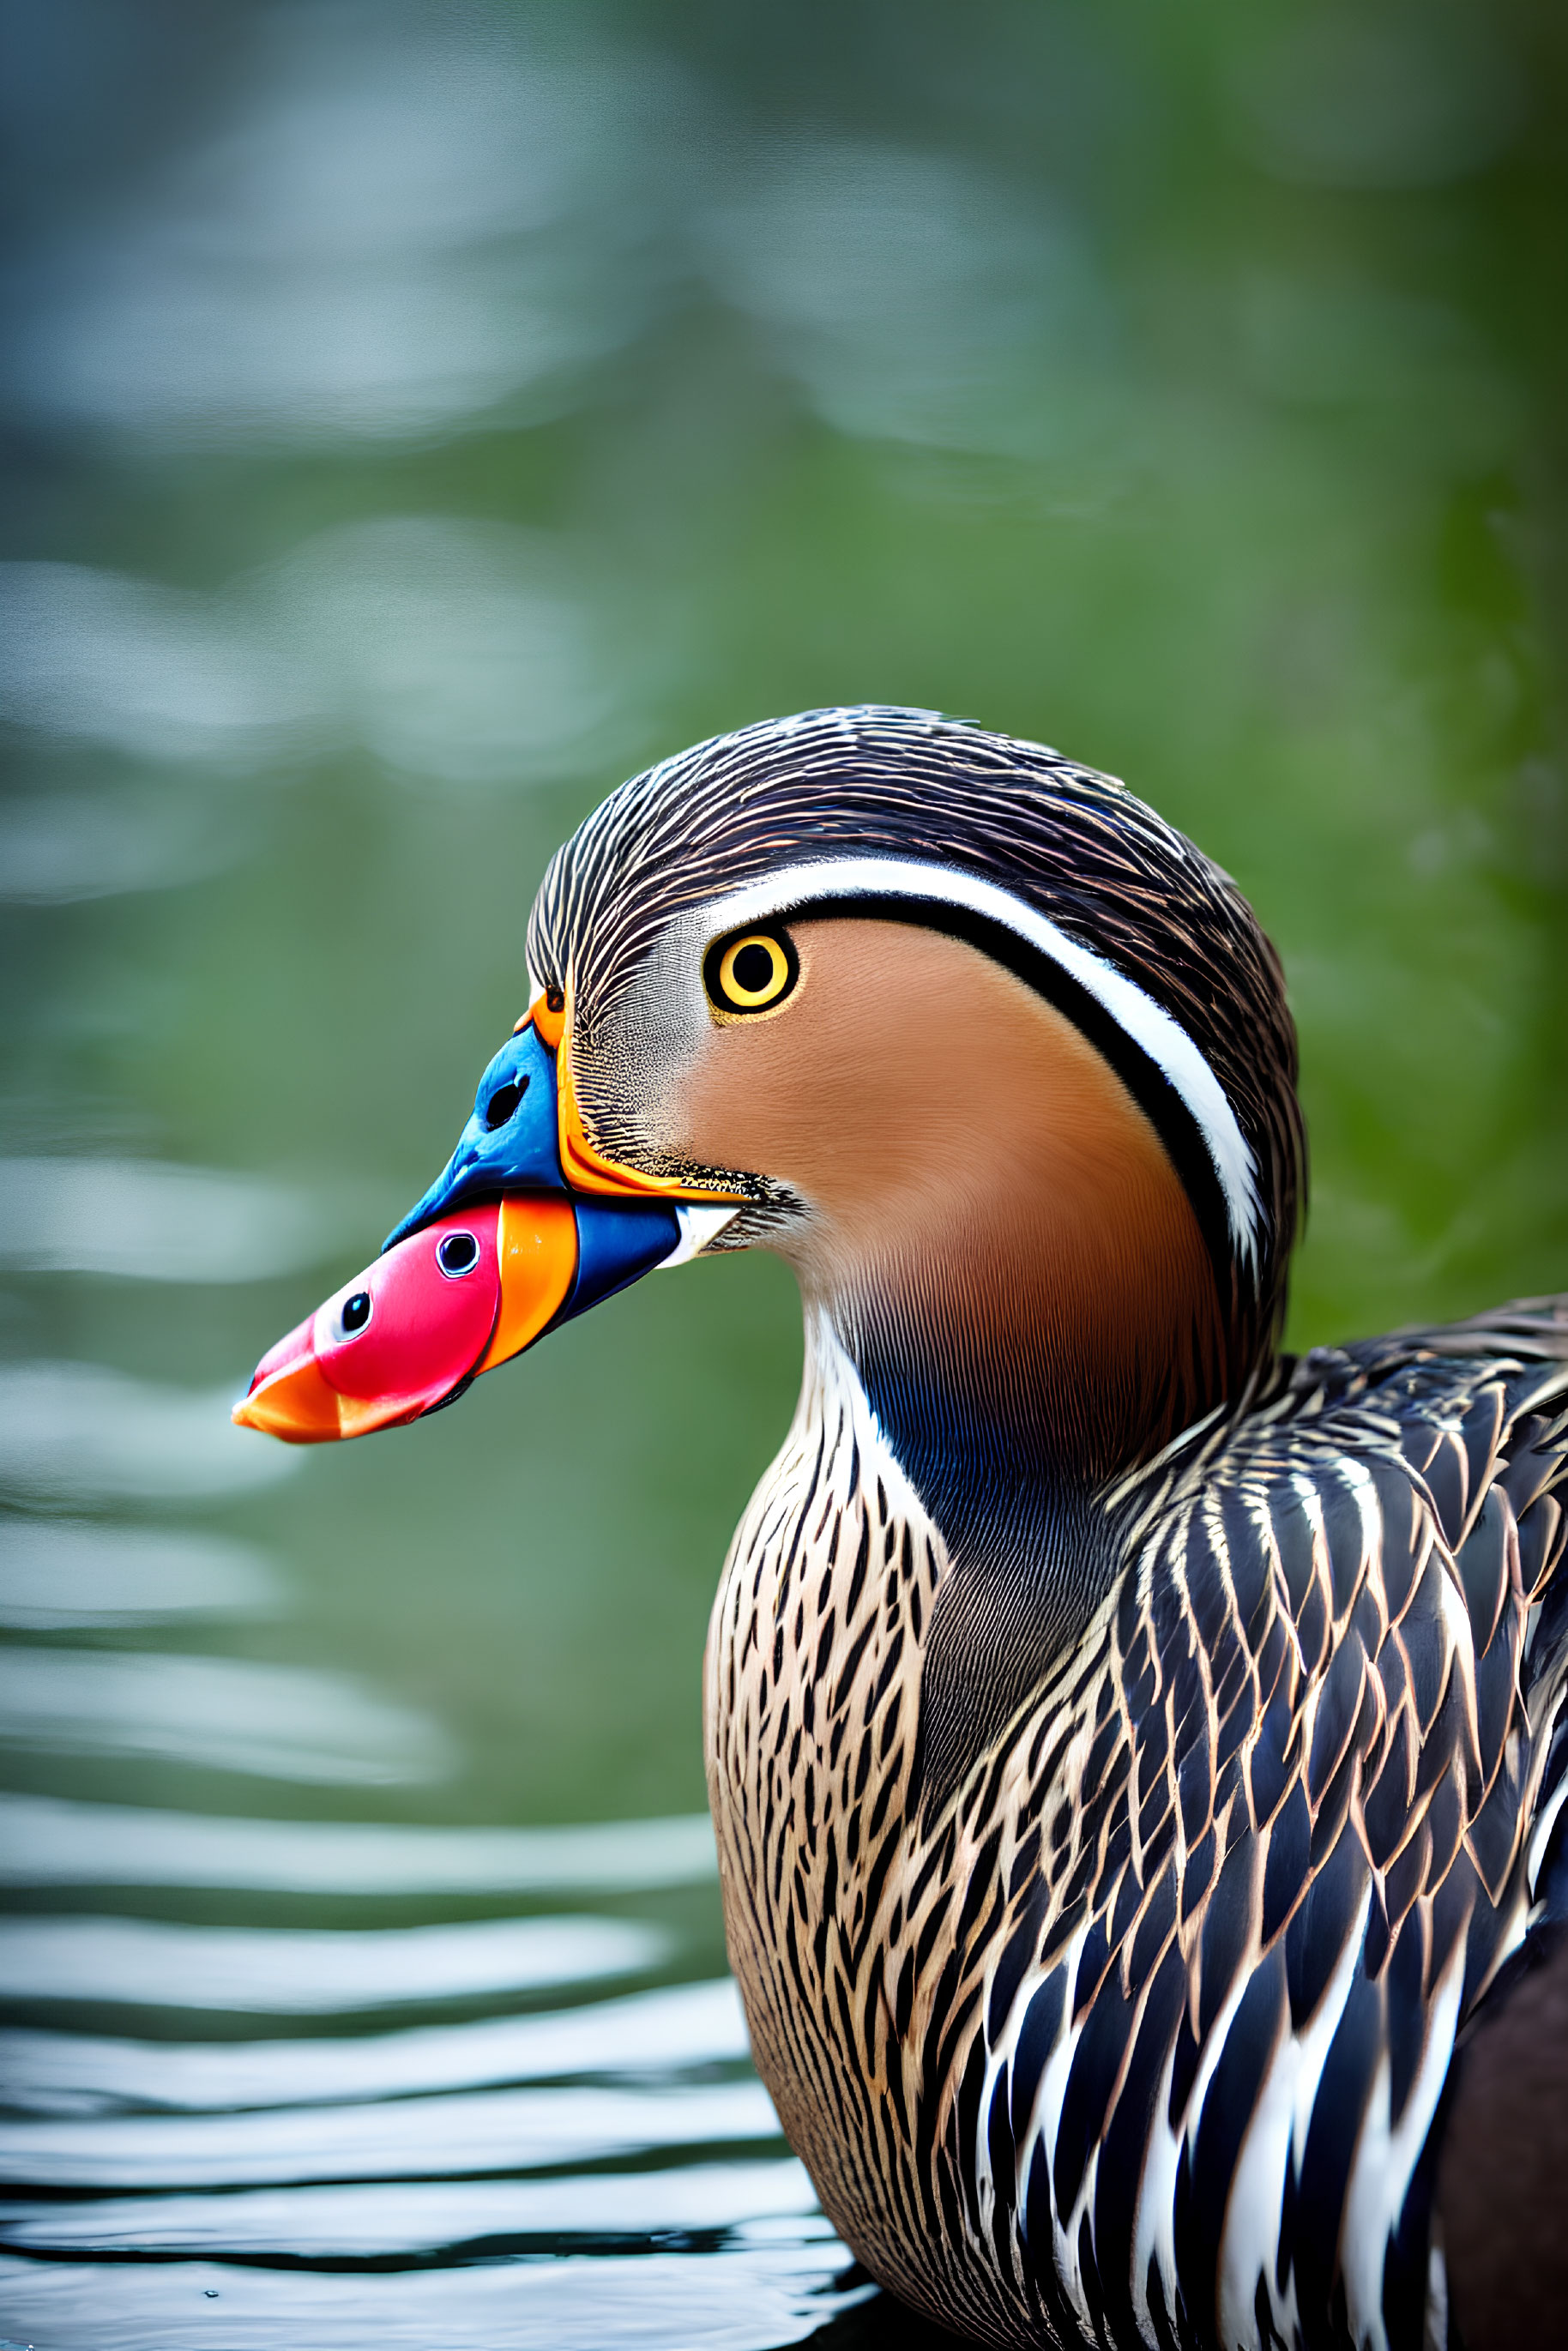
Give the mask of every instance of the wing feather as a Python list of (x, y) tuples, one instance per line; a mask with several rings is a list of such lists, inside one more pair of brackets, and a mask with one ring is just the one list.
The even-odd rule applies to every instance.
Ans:
[(1135, 1533), (1124, 1582), (1107, 1610), (1106, 1692), (1079, 1752), (1046, 1911), (1023, 1904), (988, 1985), (989, 2105), (1021, 2236), (1036, 2252), (1047, 2221), (1064, 2310), (1150, 2343), (1201, 2338), (1259, 2346), (1333, 2339), (1413, 2351), (1424, 2324), (1430, 2132), (1458, 2033), (1521, 1936), (1568, 1820), (1568, 1732), (1553, 1736), (1568, 1671), (1568, 1578), (1556, 1573), (1563, 1550), (1568, 1325), (1552, 1305), (1308, 1358), (1277, 1393), (1223, 1433), (1210, 1428), (1116, 1499)]

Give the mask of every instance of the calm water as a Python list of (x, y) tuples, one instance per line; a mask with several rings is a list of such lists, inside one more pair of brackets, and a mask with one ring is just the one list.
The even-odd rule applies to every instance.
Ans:
[(388, 5), (17, 0), (5, 11), (6, 520), (0, 590), (5, 1003), (0, 1142), (0, 2335), (71, 2351), (909, 2344), (833, 2240), (753, 2074), (725, 1961), (700, 1765), (698, 1660), (726, 1537), (787, 1420), (800, 1353), (790, 1285), (770, 1260), (701, 1266), (644, 1283), (415, 1430), (302, 1457), (230, 1430), (226, 1406), (262, 1349), (362, 1261), (444, 1158), (483, 1063), (523, 1006), (522, 921), (549, 847), (622, 775), (706, 732), (833, 699), (909, 700), (1059, 743), (1127, 777), (1238, 873), (1284, 950), (1302, 1032), (1316, 1192), (1295, 1298), (1298, 1342), (1568, 1284), (1564, 799), (1568, 57), (1548, 8), (1059, 5)]

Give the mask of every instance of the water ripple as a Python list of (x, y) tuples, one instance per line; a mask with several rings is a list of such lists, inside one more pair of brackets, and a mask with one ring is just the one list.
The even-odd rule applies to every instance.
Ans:
[(48, 1503), (84, 1503), (121, 1499), (214, 1499), (275, 1483), (297, 1472), (301, 1463), (294, 1448), (260, 1445), (229, 1424), (230, 1391), (193, 1391), (140, 1380), (96, 1364), (45, 1360), (0, 1368), (0, 1485)]
[(37, 1156), (0, 1159), (0, 1263), (29, 1270), (81, 1271), (163, 1281), (230, 1284), (273, 1278), (317, 1264), (334, 1243), (334, 1223), (323, 1198), (294, 1186), (232, 1172), (143, 1161)]
[(847, 2257), (824, 2224), (793, 2222), (786, 2242), (737, 2241), (706, 2256), (653, 2252), (635, 2262), (615, 2257), (498, 2262), (410, 2273), (336, 2275), (197, 2262), (144, 2265), (0, 2262), (0, 2294), (9, 2326), (47, 2342), (114, 2346), (114, 2351), (275, 2351), (279, 2343), (326, 2343), (341, 2351), (603, 2351), (606, 2345), (643, 2346), (643, 2351), (747, 2351), (804, 2341), (870, 2291), (842, 2278)]
[(29, 2187), (146, 2189), (167, 2187), (212, 2188), (272, 2183), (413, 2179), (543, 2168), (646, 2155), (654, 2150), (778, 2139), (779, 2122), (762, 2085), (756, 2078), (716, 2084), (529, 2088), (331, 2105), (306, 2113), (291, 2108), (197, 2117), (111, 2117), (12, 2124), (0, 2129), (0, 2176)]
[(428, 1719), (371, 1696), (347, 1678), (311, 1668), (231, 1658), (140, 1652), (81, 1651), (29, 1646), (0, 1653), (0, 1739), (15, 1745), (89, 1753), (131, 1754), (237, 1772), (320, 1783), (386, 1784), (438, 1778), (453, 1765), (448, 1743)]
[(243, 95), (229, 120), (167, 162), (162, 183), (34, 255), (23, 283), (30, 311), (6, 371), (12, 398), (27, 410), (169, 444), (426, 434), (526, 389), (536, 414), (570, 403), (585, 369), (634, 335), (663, 304), (670, 269), (659, 253), (660, 172), (648, 146), (684, 102), (679, 76), (658, 57), (541, 55), (491, 33), (472, 44), (401, 10), (341, 6), (261, 13), (233, 86)]
[[(388, 515), (318, 532), (275, 563), (206, 595), (76, 564), (0, 562), (0, 687), (8, 717), (47, 743), (94, 745), (152, 768), (247, 778), (347, 744), (366, 748), (392, 771), (440, 784), (503, 784), (579, 772), (612, 753), (608, 735), (626, 663), (605, 657), (594, 592), (578, 549), (558, 535), (463, 517)], [(162, 834), (177, 876), (201, 865), (203, 830), (169, 798), (132, 795), (142, 842), (81, 839), (81, 810), (64, 806), (55, 833), (35, 803), (23, 807), (16, 895), (49, 899), (169, 880), (150, 847)], [(88, 797), (89, 824), (113, 802)]]
[(0, 2075), (9, 2107), (63, 2116), (131, 2107), (198, 2113), (385, 2098), (572, 2076), (732, 2065), (748, 2059), (747, 2035), (737, 1986), (726, 1979), (627, 1994), (562, 2011), (340, 2037), (228, 2043), (141, 2042), (85, 2034), (15, 2030), (0, 2037)]
[(0, 1883), (198, 1886), (340, 1895), (636, 1892), (708, 1882), (717, 1876), (712, 1823), (706, 1814), (527, 1828), (445, 1827), (224, 1817), (41, 1797), (0, 1794)]
[(538, 2179), (389, 2182), (0, 2205), (0, 2241), (36, 2252), (206, 2253), (359, 2259), (443, 2253), (484, 2243), (493, 2252), (529, 2240), (584, 2240), (702, 2234), (816, 2212), (816, 2198), (803, 2167), (792, 2157), (689, 2164), (652, 2171), (580, 2173)]
[[(132, 1625), (172, 1614), (271, 1614), (281, 1604), (281, 1585), (266, 1554), (254, 1547), (219, 1537), (162, 1530), (141, 1531), (77, 1521), (0, 1521), (0, 1624), (29, 1630)], [(4, 1873), (5, 1829), (0, 1825), (0, 1876)]]
[(669, 1956), (669, 1937), (649, 1923), (588, 1917), (496, 1919), (383, 1929), (226, 1928), (114, 1917), (67, 1917), (0, 1918), (0, 1994), (15, 1999), (110, 2001), (249, 2012), (325, 2014), (540, 1988), (646, 1970)]

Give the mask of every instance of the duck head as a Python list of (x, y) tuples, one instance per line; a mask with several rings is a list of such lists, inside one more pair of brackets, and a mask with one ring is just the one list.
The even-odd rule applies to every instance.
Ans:
[(1044, 749), (918, 712), (858, 708), (755, 726), (698, 747), (622, 787), (557, 852), (529, 920), (530, 1007), (485, 1072), (454, 1156), (371, 1266), (265, 1357), (235, 1419), (298, 1442), (354, 1435), (438, 1409), (473, 1379), (648, 1270), (706, 1251), (765, 1244), (792, 1261), (813, 1323), (844, 1350), (900, 1459), (940, 1522), (965, 1519), (968, 1543), (1000, 1541), (1044, 1486), (1092, 1495), (1248, 1387), (1276, 1346), (1303, 1164), (1293, 1035), (1275, 956), (1229, 880), (1119, 784)]

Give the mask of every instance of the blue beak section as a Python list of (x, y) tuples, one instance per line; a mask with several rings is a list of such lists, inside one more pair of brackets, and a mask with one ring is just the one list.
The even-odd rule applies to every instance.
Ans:
[(475, 1109), (444, 1172), (387, 1238), (382, 1252), (466, 1200), (482, 1196), (492, 1198), (507, 1192), (566, 1191), (559, 1153), (554, 1059), (531, 1024), (508, 1040), (487, 1066), (478, 1086)]
[(472, 1114), (444, 1172), (388, 1237), (382, 1252), (469, 1200), (545, 1191), (570, 1193), (577, 1228), (579, 1258), (571, 1289), (548, 1329), (574, 1317), (664, 1261), (681, 1242), (681, 1227), (675, 1208), (662, 1200), (631, 1196), (622, 1201), (569, 1192), (559, 1155), (555, 1060), (530, 1022), (496, 1054), (481, 1077)]
[(550, 1328), (577, 1315), (654, 1269), (673, 1253), (682, 1236), (676, 1210), (663, 1201), (629, 1199), (623, 1205), (575, 1195), (573, 1200), (579, 1243), (578, 1269), (571, 1290)]

